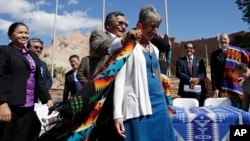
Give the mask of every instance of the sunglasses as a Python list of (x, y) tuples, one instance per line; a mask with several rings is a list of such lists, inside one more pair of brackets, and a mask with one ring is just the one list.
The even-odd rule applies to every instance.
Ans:
[(35, 49), (38, 49), (43, 50), (43, 47), (38, 46), (34, 46)]
[(126, 22), (120, 21), (115, 21), (114, 23), (118, 24), (117, 25), (117, 26), (121, 26), (125, 25), (125, 27), (128, 27), (128, 24)]
[(185, 47), (185, 49), (195, 49), (192, 47)]

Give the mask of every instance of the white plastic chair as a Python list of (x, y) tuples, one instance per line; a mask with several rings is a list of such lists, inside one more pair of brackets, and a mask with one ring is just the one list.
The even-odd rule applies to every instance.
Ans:
[(199, 101), (197, 99), (193, 98), (176, 98), (174, 99), (173, 100), (173, 106), (179, 107), (183, 107), (187, 108), (192, 107), (199, 107)]
[(232, 104), (231, 105), (231, 100), (228, 98), (206, 98), (204, 102), (204, 106), (231, 106)]

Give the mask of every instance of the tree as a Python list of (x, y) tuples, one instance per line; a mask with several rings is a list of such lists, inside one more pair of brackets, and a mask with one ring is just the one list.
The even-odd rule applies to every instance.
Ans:
[(241, 34), (233, 36), (231, 41), (230, 44), (237, 46), (238, 46), (247, 50), (250, 51), (250, 41), (249, 43), (250, 39), (250, 33), (248, 33), (250, 32), (246, 33), (242, 35)]
[(243, 15), (242, 20), (248, 24), (250, 24), (250, 0), (237, 0), (234, 2), (238, 5), (238, 9), (242, 11)]

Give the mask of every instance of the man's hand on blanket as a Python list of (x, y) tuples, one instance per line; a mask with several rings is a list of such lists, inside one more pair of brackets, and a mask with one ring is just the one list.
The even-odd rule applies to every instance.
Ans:
[(128, 31), (124, 37), (123, 36), (121, 42), (122, 40), (122, 44), (123, 44), (127, 41), (131, 39), (133, 39), (137, 41), (139, 41), (141, 37), (141, 30), (133, 29), (129, 31)]
[(238, 80), (239, 87), (240, 86), (242, 86), (244, 81), (244, 78), (243, 77), (239, 77)]

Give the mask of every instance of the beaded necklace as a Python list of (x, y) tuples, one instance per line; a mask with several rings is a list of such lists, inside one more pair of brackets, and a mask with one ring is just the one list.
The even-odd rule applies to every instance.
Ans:
[(151, 51), (152, 48), (150, 44), (148, 44), (144, 45), (146, 44), (142, 45), (147, 53), (149, 54), (149, 56), (151, 63), (151, 72), (153, 77), (155, 77), (156, 74), (155, 73), (156, 70), (153, 65), (153, 60), (152, 56), (153, 50)]

